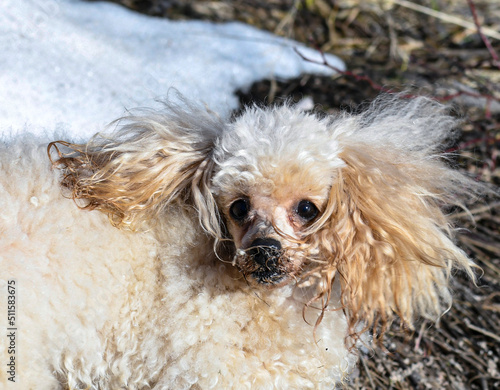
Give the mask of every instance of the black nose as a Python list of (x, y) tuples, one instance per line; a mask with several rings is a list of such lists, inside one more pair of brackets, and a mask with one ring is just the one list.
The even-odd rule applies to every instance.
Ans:
[(282, 248), (280, 242), (274, 239), (268, 238), (258, 238), (251, 243), (250, 248), (251, 248), (248, 252), (249, 254), (257, 264), (268, 269), (271, 269), (276, 267), (279, 255)]

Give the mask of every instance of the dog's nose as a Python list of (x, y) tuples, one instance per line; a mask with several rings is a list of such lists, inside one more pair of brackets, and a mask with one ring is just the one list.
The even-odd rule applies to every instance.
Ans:
[(251, 243), (249, 252), (248, 252), (255, 262), (261, 266), (270, 269), (276, 267), (277, 263), (277, 259), (282, 248), (280, 242), (274, 239), (270, 238), (258, 238)]

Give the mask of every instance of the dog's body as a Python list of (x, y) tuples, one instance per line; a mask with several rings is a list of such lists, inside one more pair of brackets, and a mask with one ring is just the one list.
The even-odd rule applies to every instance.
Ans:
[[(266, 110), (252, 109), (229, 125), (208, 113), (188, 108), (184, 117), (178, 106), (163, 114), (135, 118), (111, 138), (93, 140), (85, 147), (66, 143), (67, 149), (53, 144), (50, 152), (58, 169), (53, 169), (47, 156), (47, 142), (24, 137), (4, 143), (0, 150), (0, 261), (3, 296), (9, 282), (15, 281), (15, 354), (8, 353), (7, 338), (1, 340), (0, 361), (6, 362), (15, 355), (15, 380), (23, 389), (236, 389), (331, 388), (346, 377), (356, 359), (349, 336), (363, 323), (388, 322), (395, 311), (409, 325), (416, 315), (436, 317), (449, 302), (447, 277), (453, 264), (470, 271), (470, 262), (450, 240), (446, 217), (438, 211), (441, 201), (452, 201), (449, 191), (470, 182), (429, 155), (448, 133), (453, 121), (436, 105), (425, 100), (401, 105), (382, 114), (322, 119), (285, 107)], [(0, 383), (10, 383), (6, 365), (0, 372)], [(0, 313), (7, 313), (6, 298), (1, 298)], [(81, 205), (104, 211), (81, 210)], [(151, 156), (134, 158), (145, 150)], [(363, 130), (380, 132), (369, 137)]]
[[(130, 389), (154, 387), (161, 389), (206, 388), (294, 388), (328, 388), (345, 374), (353, 361), (344, 348), (346, 320), (335, 312), (327, 314), (314, 342), (313, 328), (302, 319), (302, 307), (312, 297), (305, 287), (293, 293), (290, 286), (274, 290), (256, 292), (241, 279), (230, 264), (224, 264), (213, 254), (213, 243), (200, 227), (194, 210), (174, 208), (165, 210), (165, 222), (158, 240), (156, 232), (132, 233), (112, 227), (104, 213), (83, 211), (61, 195), (58, 171), (52, 170), (47, 162), (46, 146), (25, 138), (21, 143), (2, 150), (0, 242), (3, 280), (16, 280), (17, 310), (16, 380), (23, 389), (57, 389), (68, 380), (69, 388)], [(8, 362), (7, 348), (2, 344), (2, 361)], [(8, 376), (5, 366), (0, 374), (4, 384)]]

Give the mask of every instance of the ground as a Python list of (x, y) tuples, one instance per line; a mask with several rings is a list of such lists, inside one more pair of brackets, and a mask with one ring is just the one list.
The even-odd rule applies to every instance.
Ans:
[[(283, 97), (292, 97), (297, 100), (307, 97), (324, 110), (333, 111), (371, 100), (382, 91), (406, 91), (410, 94), (426, 94), (453, 106), (455, 112), (463, 118), (463, 134), (455, 149), (457, 167), (468, 172), (498, 191), (500, 183), (500, 58), (500, 3), (496, 0), (365, 0), (234, 0), (211, 1), (193, 0), (115, 0), (120, 3), (139, 12), (174, 19), (200, 19), (221, 22), (239, 20), (296, 40), (342, 58), (347, 64), (348, 72), (325, 78), (306, 76), (286, 82), (267, 80), (254, 85), (250, 91), (240, 91), (241, 102), (258, 101), (268, 104)], [(500, 202), (492, 197), (484, 202), (469, 206), (473, 218), (462, 212), (456, 217), (457, 223), (466, 228), (458, 234), (459, 245), (473, 257), (482, 269), (478, 287), (462, 275), (456, 275), (453, 282), (455, 297), (453, 308), (443, 318), (438, 326), (425, 322), (420, 322), (412, 333), (393, 324), (381, 347), (368, 348), (361, 356), (359, 367), (345, 389), (500, 389)]]

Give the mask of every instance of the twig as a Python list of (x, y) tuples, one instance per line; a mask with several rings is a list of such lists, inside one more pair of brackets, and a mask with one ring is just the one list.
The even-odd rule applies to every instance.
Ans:
[(457, 146), (452, 148), (447, 149), (445, 152), (447, 153), (451, 153), (459, 150), (463, 150), (468, 149), (473, 146), (476, 146), (480, 144), (485, 144), (492, 143), (500, 141), (500, 137), (498, 136), (494, 136), (490, 137), (480, 137), (461, 143)]
[(470, 323), (470, 321), (466, 318), (464, 318), (465, 325), (470, 329), (489, 337), (499, 342), (500, 342), (500, 336), (498, 336), (495, 334), (486, 330), (476, 326)]
[(374, 389), (376, 388), (374, 383), (369, 369), (363, 356), (361, 355), (360, 354), (360, 359), (367, 375), (370, 383), (371, 388)]
[[(307, 57), (298, 50), (295, 46), (294, 50), (303, 60), (308, 62), (326, 66), (327, 67), (342, 75), (354, 78), (357, 81), (364, 81), (368, 83), (373, 89), (386, 93), (392, 94), (397, 92), (396, 90), (383, 87), (383, 86), (377, 83), (367, 76), (358, 75), (350, 71), (340, 69), (330, 64), (326, 58), (325, 53), (321, 52), (322, 61), (312, 59)], [(416, 97), (416, 95), (406, 95), (403, 97)]]
[(487, 205), (481, 206), (480, 206), (471, 210), (467, 211), (460, 212), (452, 215), (453, 220), (454, 219), (458, 219), (464, 217), (466, 217), (472, 215), (476, 215), (481, 214), (487, 211), (490, 211), (500, 206), (500, 202), (495, 202)]
[[(290, 24), (293, 26), (300, 4), (300, 0), (294, 0), (294, 2), (290, 10), (289, 11), (283, 18), (274, 30), (275, 34), (280, 35), (280, 33), (284, 31), (286, 27)], [(291, 34), (287, 34), (288, 37)]]
[(474, 2), (471, 0), (467, 0), (467, 2), (471, 11), (477, 31), (493, 59), (493, 64), (500, 69), (500, 60), (498, 56), (487, 37), (483, 32), (483, 29), (479, 22), (479, 20)]
[[(475, 24), (457, 17), (419, 5), (409, 1), (403, 0), (393, 0), (395, 4), (411, 9), (418, 12), (423, 13), (441, 20), (445, 22), (461, 26), (462, 27), (475, 30), (476, 26)], [(491, 38), (500, 39), (500, 33), (492, 29), (488, 28), (483, 28), (483, 33)]]
[(461, 359), (467, 362), (473, 366), (477, 371), (484, 375), (484, 369), (486, 365), (483, 361), (479, 361), (470, 357), (465, 351), (458, 348), (452, 347), (448, 345), (443, 341), (439, 340), (436, 338), (431, 338), (431, 341), (436, 344), (449, 354), (452, 354)]
[[(341, 69), (329, 63), (324, 53), (320, 51), (322, 60), (311, 59), (302, 54), (297, 47), (294, 47), (294, 51), (305, 61), (316, 64), (325, 66), (344, 76), (351, 77), (355, 80), (367, 82), (373, 89), (384, 93), (393, 94), (399, 92), (396, 90), (391, 88), (387, 88), (377, 83), (368, 76), (358, 75), (350, 71)], [(439, 97), (433, 97), (435, 100), (445, 102), (452, 100), (460, 96), (467, 96), (486, 99), (488, 105), (493, 100), (500, 102), (500, 98), (494, 96), (461, 90), (455, 93)], [(411, 94), (405, 94), (400, 96), (400, 98), (409, 99), (417, 97), (419, 95)]]
[[(498, 256), (500, 256), (500, 248), (497, 243), (497, 245), (490, 243), (485, 242), (481, 240), (475, 239), (474, 238), (469, 236), (461, 235), (460, 238), (463, 242), (474, 245), (475, 246), (483, 249), (489, 252), (491, 252)], [(500, 273), (497, 269), (497, 273), (499, 273), (500, 275)]]
[(425, 328), (427, 325), (427, 321), (423, 321), (417, 338), (415, 342), (415, 346), (414, 349), (417, 350), (420, 348), (420, 344), (422, 340), (424, 332), (425, 332)]

